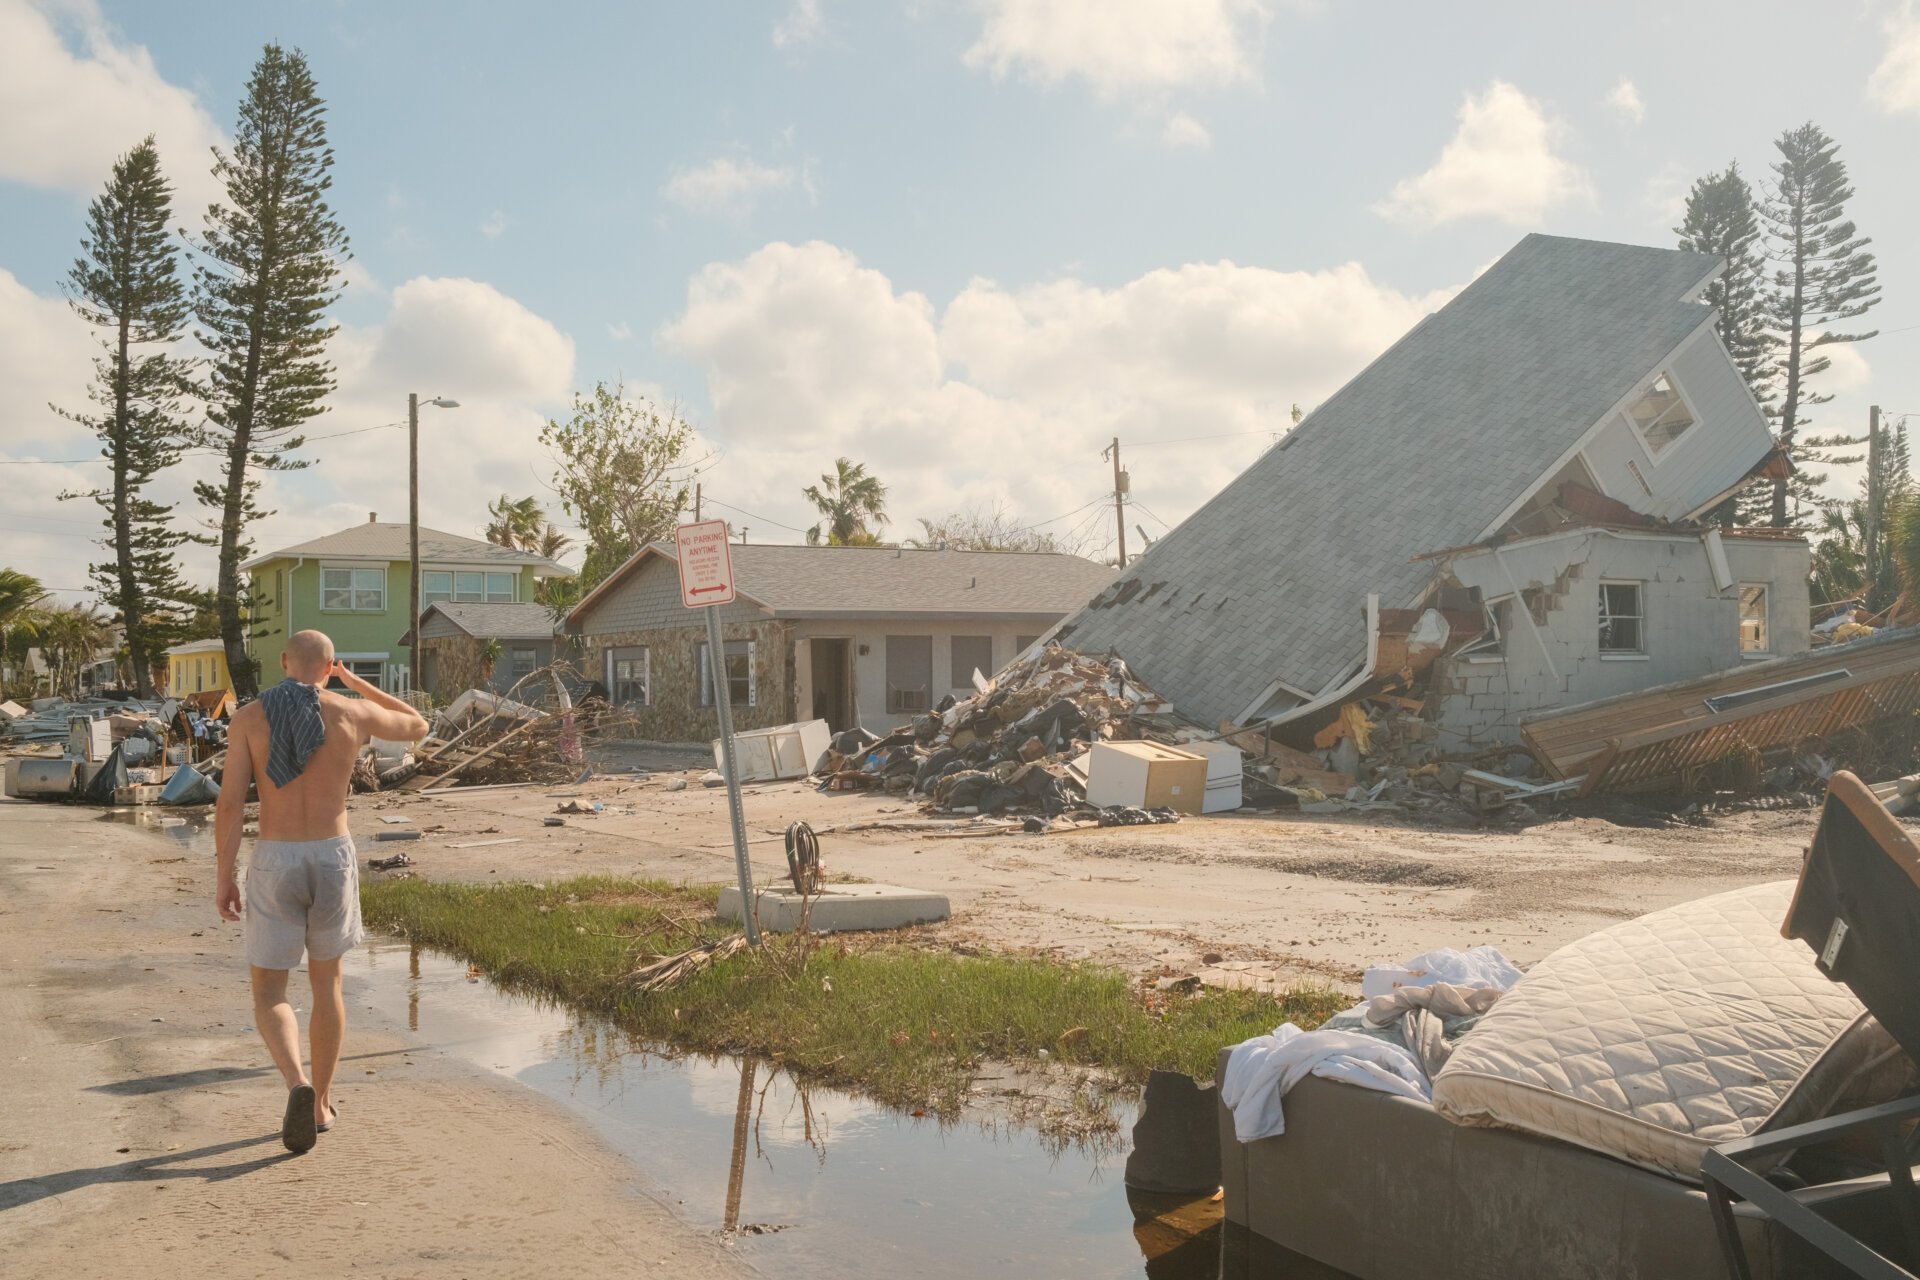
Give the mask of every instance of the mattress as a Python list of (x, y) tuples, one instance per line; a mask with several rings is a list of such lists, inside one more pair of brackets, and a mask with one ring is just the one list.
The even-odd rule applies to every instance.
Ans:
[(1595, 933), (1562, 948), (1539, 963), (1463, 1037), (1433, 1083), (1434, 1108), (1454, 1123), (1511, 1128), (1562, 1140), (1689, 1181), (1698, 1181), (1701, 1156), (1712, 1145), (1820, 1115), (1847, 1076), (1849, 1061), (1879, 1051), (1862, 1038), (1885, 1038), (1850, 991), (1821, 975), (1808, 948), (1779, 935), (1794, 883), (1787, 881), (1746, 888), (1678, 905)]

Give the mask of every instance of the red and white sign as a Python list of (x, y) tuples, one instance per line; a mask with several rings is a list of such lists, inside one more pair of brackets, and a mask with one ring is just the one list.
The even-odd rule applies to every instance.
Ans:
[(695, 608), (732, 603), (736, 596), (727, 524), (726, 520), (711, 520), (679, 526), (676, 532), (677, 555), (683, 603), (686, 607)]

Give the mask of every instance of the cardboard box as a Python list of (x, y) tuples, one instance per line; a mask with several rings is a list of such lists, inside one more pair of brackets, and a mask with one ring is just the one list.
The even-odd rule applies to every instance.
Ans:
[(1122, 805), (1148, 809), (1165, 807), (1196, 816), (1203, 812), (1209, 772), (1208, 758), (1194, 752), (1150, 742), (1132, 741), (1094, 743), (1088, 758), (1087, 800), (1098, 807)]

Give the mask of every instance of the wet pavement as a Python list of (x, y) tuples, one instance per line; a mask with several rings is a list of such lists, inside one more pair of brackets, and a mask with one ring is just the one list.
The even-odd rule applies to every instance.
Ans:
[[(1287, 1256), (1223, 1222), (1218, 1202), (1130, 1193), (1121, 1178), (1135, 1109), (1119, 1107), (1120, 1134), (1065, 1147), (1025, 1127), (913, 1117), (844, 1091), (801, 1087), (770, 1062), (682, 1054), (635, 1040), (608, 1023), (498, 990), (458, 960), (400, 942), (379, 938), (348, 957), (348, 1008), (415, 1032), (428, 1047), (514, 1079), (575, 1112), (632, 1162), (641, 1186), (692, 1224), (725, 1234), (755, 1269), (784, 1277), (1145, 1277), (1149, 1280), (1331, 1279), (1338, 1274)], [(213, 856), (212, 810), (111, 809), (98, 820), (136, 825), (183, 850)]]

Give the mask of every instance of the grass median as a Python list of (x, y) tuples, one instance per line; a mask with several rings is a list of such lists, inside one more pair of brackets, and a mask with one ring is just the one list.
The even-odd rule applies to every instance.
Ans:
[(505, 989), (557, 999), (578, 1010), (607, 1017), (634, 1034), (691, 1050), (768, 1056), (805, 1080), (860, 1089), (891, 1105), (957, 1115), (976, 1071), (991, 1061), (1051, 1061), (1099, 1069), (1118, 1082), (1140, 1082), (1154, 1068), (1210, 1078), (1217, 1050), (1290, 1020), (1309, 1028), (1352, 1001), (1326, 988), (1306, 987), (1274, 997), (1252, 992), (1163, 993), (1142, 989), (1114, 970), (1021, 956), (964, 954), (874, 934), (824, 938), (769, 935), (761, 949), (724, 958), (668, 990), (640, 991), (628, 976), (642, 963), (738, 932), (712, 917), (717, 892), (607, 876), (543, 884), (444, 884), (413, 878), (366, 885), (362, 902), (367, 923), (477, 965)]

